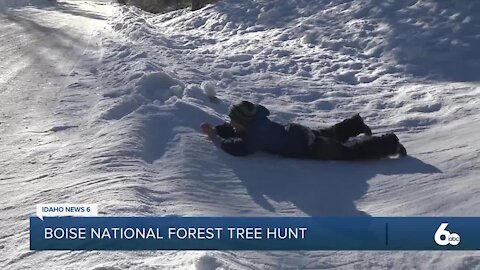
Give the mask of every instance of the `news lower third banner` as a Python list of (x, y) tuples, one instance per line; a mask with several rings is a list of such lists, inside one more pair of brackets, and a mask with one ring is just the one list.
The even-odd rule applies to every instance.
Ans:
[(480, 217), (327, 217), (106, 217), (102, 216), (86, 217), (30, 217), (30, 249), (35, 250), (480, 250)]

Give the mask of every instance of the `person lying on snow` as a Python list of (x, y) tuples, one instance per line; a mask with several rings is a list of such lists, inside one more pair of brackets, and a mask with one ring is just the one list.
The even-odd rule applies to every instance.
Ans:
[[(210, 123), (201, 123), (201, 130), (217, 145), (226, 152), (235, 156), (244, 156), (261, 151), (286, 157), (325, 160), (352, 160), (375, 159), (393, 155), (406, 156), (406, 150), (394, 133), (390, 133), (380, 136), (372, 136), (371, 130), (364, 122), (359, 114), (327, 128), (319, 129), (313, 129), (294, 123), (285, 125), (269, 120), (270, 111), (262, 105), (256, 105), (248, 101), (243, 101), (230, 107), (229, 114), (231, 122), (213, 127)], [(357, 136), (362, 133), (366, 135), (362, 140), (348, 140)]]

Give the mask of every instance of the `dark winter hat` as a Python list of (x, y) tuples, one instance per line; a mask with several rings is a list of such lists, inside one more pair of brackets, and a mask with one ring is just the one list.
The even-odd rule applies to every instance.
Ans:
[(255, 117), (256, 113), (256, 105), (248, 101), (243, 101), (239, 103), (232, 105), (229, 110), (229, 114), (228, 114), (232, 121), (234, 121), (243, 125), (245, 125)]

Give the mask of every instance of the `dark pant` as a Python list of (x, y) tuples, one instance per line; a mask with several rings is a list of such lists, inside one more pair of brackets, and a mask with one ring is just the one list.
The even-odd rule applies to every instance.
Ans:
[(349, 138), (357, 136), (363, 132), (364, 128), (364, 124), (360, 117), (352, 117), (328, 128), (313, 131), (316, 136), (312, 150), (312, 158), (322, 160), (350, 160), (373, 159), (385, 157), (397, 153), (398, 137), (392, 133), (381, 136), (369, 136), (365, 137), (360, 140), (348, 141)]

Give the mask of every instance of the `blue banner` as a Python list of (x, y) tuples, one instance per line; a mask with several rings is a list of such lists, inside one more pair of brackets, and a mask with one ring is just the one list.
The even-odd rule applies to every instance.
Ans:
[(122, 217), (45, 217), (43, 220), (37, 217), (30, 217), (30, 249), (35, 250), (480, 250), (480, 218), (476, 217), (299, 217)]

